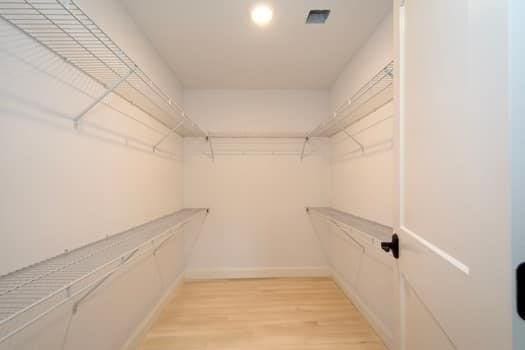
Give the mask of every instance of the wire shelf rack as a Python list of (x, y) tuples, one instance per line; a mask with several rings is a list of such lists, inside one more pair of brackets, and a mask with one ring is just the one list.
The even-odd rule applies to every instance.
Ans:
[[(221, 136), (210, 135), (210, 142), (205, 142), (200, 139), (187, 140), (184, 145), (185, 159), (195, 156), (205, 156), (211, 158), (222, 156), (232, 157), (235, 156), (293, 156), (298, 157), (301, 153), (302, 144), (304, 140), (304, 133), (302, 137), (291, 134), (252, 134), (248, 137), (246, 133), (240, 134), (221, 134)], [(328, 140), (320, 139), (316, 139), (310, 142), (304, 153), (304, 157), (308, 157), (327, 153), (329, 148)], [(211, 142), (212, 148), (208, 146)]]
[(392, 61), (387, 65), (369, 81), (358, 90), (355, 94), (336, 110), (333, 117), (319, 125), (307, 135), (307, 138), (316, 137), (331, 137), (345, 130), (355, 123), (361, 120), (393, 100), (393, 87), (394, 65)]
[(73, 309), (74, 313), (83, 300), (114, 273), (133, 258), (152, 252), (156, 253), (166, 241), (179, 232), (182, 227), (199, 216), (205, 218), (208, 209), (184, 209), (126, 231), (106, 238), (16, 271), (0, 277), (0, 344), (62, 305), (71, 300), (76, 300)]
[(186, 115), (182, 107), (173, 100), (150, 79), (133, 61), (86, 13), (71, 0), (0, 0), (0, 17), (55, 54), (60, 58), (105, 88), (106, 92), (74, 117), (77, 126), (86, 113), (112, 93), (116, 94), (167, 128), (167, 132), (162, 141), (173, 132), (183, 137), (206, 137), (206, 133)]
[(308, 207), (306, 209), (309, 214), (315, 214), (333, 224), (347, 234), (347, 235), (353, 233), (358, 235), (373, 246), (380, 248), (381, 242), (390, 241), (393, 232), (393, 228), (370, 220), (328, 207)]

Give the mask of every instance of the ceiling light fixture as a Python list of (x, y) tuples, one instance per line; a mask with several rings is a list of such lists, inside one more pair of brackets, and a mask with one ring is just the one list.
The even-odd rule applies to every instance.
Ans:
[(273, 11), (268, 5), (264, 4), (259, 4), (254, 7), (253, 8), (251, 12), (251, 18), (254, 23), (260, 26), (264, 26), (271, 22), (271, 21), (273, 17)]

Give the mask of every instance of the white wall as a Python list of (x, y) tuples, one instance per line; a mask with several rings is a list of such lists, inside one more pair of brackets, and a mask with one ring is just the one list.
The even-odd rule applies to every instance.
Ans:
[[(284, 140), (278, 141), (260, 140), (261, 144), (252, 142), (214, 140), (216, 153), (225, 148), (239, 150), (284, 149), (296, 151), (294, 155), (217, 155), (215, 162), (199, 154), (201, 145), (188, 141), (185, 146), (184, 191), (184, 206), (201, 206), (210, 207), (211, 211), (189, 266), (188, 276), (197, 277), (237, 277), (274, 276), (325, 273), (325, 262), (316, 237), (306, 215), (305, 206), (314, 205), (327, 205), (329, 201), (330, 168), (328, 159), (322, 154), (308, 157), (301, 163), (298, 153), (302, 145), (302, 140)], [(216, 132), (256, 133), (274, 131), (279, 132), (304, 133), (315, 126), (328, 112), (328, 95), (325, 91), (269, 90), (222, 90), (218, 91), (190, 90), (185, 93), (186, 110), (206, 129)]]
[(366, 82), (393, 59), (393, 19), (391, 11), (381, 22), (371, 36), (351, 59), (332, 86), (331, 90), (330, 99), (331, 109), (334, 110), (344, 102)]
[[(392, 105), (388, 105), (348, 129), (367, 149), (366, 155), (362, 156), (358, 153), (349, 153), (359, 148), (343, 134), (334, 137), (334, 162), (332, 170), (332, 207), (387, 225), (392, 225), (393, 203), (393, 155), (390, 141), (392, 137), (393, 127), (393, 118), (384, 120), (393, 114)], [(391, 12), (381, 23), (375, 32), (351, 60), (332, 88), (330, 96), (332, 112), (348, 99), (393, 59), (393, 27)]]
[(185, 105), (188, 113), (199, 124), (209, 131), (222, 133), (227, 132), (236, 134), (243, 133), (298, 133), (303, 134), (312, 129), (322, 120), (328, 116), (328, 93), (324, 90), (195, 90), (187, 89), (185, 93)]
[[(331, 191), (331, 207), (387, 225), (392, 226), (393, 220), (394, 160), (392, 148), (394, 113), (393, 104), (389, 103), (346, 130), (365, 146), (365, 152), (362, 154), (358, 145), (343, 133), (336, 135), (332, 138)], [(312, 221), (320, 238), (334, 276), (335, 280), (368, 320), (389, 348), (393, 348), (396, 323), (396, 309), (395, 304), (393, 259), (358, 235), (351, 234), (352, 240), (323, 218), (313, 216)], [(390, 13), (378, 27), (376, 31), (354, 56), (331, 89), (330, 100), (332, 113), (336, 110), (393, 59), (393, 17)], [(354, 232), (353, 228), (348, 228), (350, 233)]]
[[(97, 106), (85, 119), (98, 125), (98, 129), (86, 124), (77, 133), (70, 119), (93, 100), (80, 91), (99, 95), (103, 90), (5, 23), (0, 20), (0, 73), (2, 80), (0, 87), (0, 182), (3, 186), (0, 201), (0, 274), (5, 273), (137, 225), (180, 209), (183, 204), (182, 162), (151, 153), (130, 139), (135, 137), (151, 145), (160, 136), (104, 106)], [(114, 284), (110, 282), (90, 301), (93, 305), (80, 311), (74, 318), (67, 349), (115, 349), (122, 345), (132, 331), (144, 318), (180, 273), (181, 267), (177, 260), (180, 244), (173, 242), (166, 250), (169, 260), (160, 263), (167, 273), (163, 282), (156, 277), (156, 266), (150, 259), (143, 264), (133, 265), (132, 274)], [(182, 89), (174, 75), (157, 55), (122, 8), (119, 1), (79, 0), (79, 5), (164, 89), (175, 99), (182, 102)], [(43, 345), (56, 328), (63, 332), (70, 310), (53, 314), (57, 321), (44, 331), (33, 328), (37, 335), (27, 344), (23, 337), (16, 340), (26, 344), (7, 348), (31, 348), (58, 348)], [(150, 121), (136, 109), (112, 95), (108, 100), (125, 112), (162, 131), (159, 125)], [(182, 155), (181, 142), (173, 138), (162, 147)], [(126, 146), (122, 136), (112, 132), (128, 135), (130, 144)], [(101, 131), (100, 126), (113, 131)], [(47, 332), (48, 338), (38, 338)]]

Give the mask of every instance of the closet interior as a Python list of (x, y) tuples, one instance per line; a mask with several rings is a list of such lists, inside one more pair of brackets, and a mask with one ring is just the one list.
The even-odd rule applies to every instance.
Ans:
[[(0, 286), (0, 349), (290, 349), (327, 349), (400, 350), (431, 349), (472, 349), (474, 332), (483, 328), (480, 321), (461, 334), (450, 299), (460, 303), (478, 286), (499, 282), (508, 289), (484, 293), (472, 302), (471, 315), (482, 302), (492, 310), (504, 294), (510, 301), (511, 273), (504, 261), (480, 277), (490, 246), (480, 247), (480, 256), (463, 249), (475, 229), (446, 213), (445, 192), (452, 202), (490, 182), (490, 171), (476, 186), (448, 176), (445, 167), (483, 169), (477, 154), (466, 148), (492, 130), (504, 139), (488, 118), (479, 120), (480, 135), (468, 135), (462, 145), (456, 132), (441, 130), (459, 118), (457, 132), (466, 132), (460, 113), (474, 113), (458, 100), (478, 100), (482, 93), (459, 91), (476, 85), (468, 73), (468, 58), (498, 41), (481, 42), (483, 24), (503, 25), (475, 4), (470, 10), (450, 1), (430, 1), (427, 10), (415, 1), (363, 0), (262, 1), (0, 0), (0, 128), (2, 171)], [(463, 217), (492, 213), (502, 221), (480, 223), (487, 231), (504, 226), (506, 207), (497, 199), (486, 207), (474, 205)], [(466, 236), (456, 241), (433, 232), (431, 223), (447, 221)], [(506, 345), (522, 324), (515, 319), (509, 333), (498, 328), (494, 340)], [(461, 159), (470, 154), (472, 163), (440, 162), (454, 145)], [(511, 316), (510, 306), (495, 313), (492, 325)], [(503, 239), (494, 256), (512, 255)], [(479, 22), (465, 30), (465, 17), (479, 14)], [(444, 48), (440, 56), (426, 44), (441, 42)], [(451, 290), (432, 287), (447, 278)], [(441, 21), (450, 21), (450, 29), (436, 30)], [(507, 59), (498, 55), (495, 65)], [(425, 115), (424, 105), (434, 109)]]

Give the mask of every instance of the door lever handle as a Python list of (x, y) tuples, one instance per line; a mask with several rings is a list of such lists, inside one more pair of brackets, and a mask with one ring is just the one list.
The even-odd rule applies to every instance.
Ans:
[(516, 273), (516, 284), (517, 292), (516, 290), (517, 304), (517, 310), (520, 317), (525, 321), (525, 262), (518, 266)]
[(399, 238), (397, 234), (393, 234), (391, 242), (381, 242), (381, 247), (386, 253), (391, 252), (395, 259), (399, 259)]

